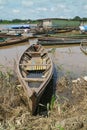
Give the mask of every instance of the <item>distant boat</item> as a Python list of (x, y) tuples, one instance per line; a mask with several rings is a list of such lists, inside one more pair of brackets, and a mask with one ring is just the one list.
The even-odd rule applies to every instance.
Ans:
[(87, 32), (87, 25), (83, 25), (79, 26), (81, 32), (83, 33)]
[(2, 29), (1, 28), (1, 32), (10, 33), (10, 34), (17, 33), (15, 34), (20, 33), (22, 33), (20, 34), (27, 32), (25, 33), (29, 33), (30, 27), (30, 25), (26, 24), (15, 24), (17, 25), (13, 24), (15, 25), (9, 25)]
[(38, 38), (38, 42), (36, 43), (43, 45), (66, 45), (70, 44), (68, 45), (76, 44), (80, 44), (82, 40), (83, 39), (74, 39), (70, 38), (72, 39), (68, 38), (54, 38), (48, 37), (50, 38)]
[(9, 28), (14, 29), (30, 29), (30, 25), (26, 24), (21, 24), (17, 25), (13, 25), (9, 26)]
[(7, 38), (12, 37), (10, 38), (15, 37), (21, 36), (23, 35), (19, 34), (14, 33), (16, 34), (12, 34), (4, 33), (0, 32), (0, 38)]
[(28, 41), (29, 37), (30, 36), (22, 36), (20, 37), (16, 37), (6, 38), (8, 39), (4, 38), (3, 37), (3, 41), (1, 37), (0, 47), (5, 46), (16, 44)]
[(87, 41), (82, 41), (80, 45), (80, 48), (83, 53), (87, 54)]
[(56, 33), (63, 33), (72, 32), (73, 31), (72, 27), (71, 29), (59, 29), (61, 30), (57, 29), (54, 29), (53, 32)]
[(50, 81), (52, 77), (53, 73), (53, 64), (51, 59), (48, 54), (48, 53), (43, 46), (39, 45), (33, 45), (35, 44), (31, 45), (30, 45), (28, 49), (21, 55), (17, 64), (17, 73), (19, 80), (23, 87), (27, 98), (29, 102), (28, 102), (30, 110), (32, 114), (35, 112), (37, 106), (42, 95), (45, 90), (46, 87)]

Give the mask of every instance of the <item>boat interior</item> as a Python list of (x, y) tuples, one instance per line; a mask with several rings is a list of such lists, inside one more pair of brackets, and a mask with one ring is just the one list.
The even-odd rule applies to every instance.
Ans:
[(23, 79), (27, 82), (29, 87), (34, 88), (39, 88), (41, 84), (45, 81), (49, 73), (50, 68), (51, 66), (51, 62), (49, 56), (48, 58), (48, 54), (43, 48), (42, 49), (40, 45), (39, 48), (35, 48), (31, 46), (23, 55), (22, 59), (23, 58), (22, 60), (21, 58), (20, 69)]

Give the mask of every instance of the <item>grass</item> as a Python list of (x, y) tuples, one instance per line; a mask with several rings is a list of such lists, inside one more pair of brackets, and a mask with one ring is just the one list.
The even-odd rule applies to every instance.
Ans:
[(59, 129), (57, 130), (64, 130), (64, 129), (61, 125), (58, 125), (55, 127)]
[(67, 20), (63, 20), (62, 19), (58, 20), (52, 20), (53, 25), (55, 25), (59, 27), (78, 27), (80, 23), (80, 21)]
[(53, 109), (55, 104), (56, 98), (54, 94), (51, 99), (50, 108), (52, 111)]
[[(62, 122), (60, 122), (70, 116), (68, 114), (69, 109), (68, 106), (62, 106), (61, 101), (61, 99), (68, 103), (69, 103), (67, 97), (61, 96), (63, 95), (59, 96), (57, 91), (56, 95), (53, 95), (51, 101), (47, 106), (43, 106), (42, 104), (39, 104), (43, 107), (47, 107), (49, 115), (45, 117), (43, 116), (38, 115), (36, 116), (31, 116), (27, 108), (27, 105), (25, 100), (24, 99), (23, 91), (21, 91), (21, 87), (18, 88), (15, 82), (16, 81), (11, 79), (13, 79), (12, 71), (10, 70), (9, 69), (7, 73), (0, 71), (0, 130), (65, 130), (67, 126), (62, 124)], [(63, 80), (64, 83), (63, 84), (61, 83), (59, 87), (61, 88), (63, 86), (64, 88), (68, 87), (68, 80)], [(69, 130), (68, 127), (67, 130)], [(81, 89), (82, 91), (82, 86)], [(71, 108), (73, 111), (72, 107)], [(83, 103), (83, 100), (82, 101)]]

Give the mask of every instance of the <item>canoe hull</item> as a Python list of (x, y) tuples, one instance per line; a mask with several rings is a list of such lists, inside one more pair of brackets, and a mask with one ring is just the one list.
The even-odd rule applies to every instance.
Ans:
[(82, 40), (81, 39), (77, 39), (63, 38), (38, 38), (38, 42), (36, 43), (43, 45), (67, 45), (70, 44), (68, 45), (76, 44), (80, 44)]
[[(51, 59), (48, 54), (45, 50), (40, 44), (39, 47), (40, 45), (40, 50), (36, 52), (31, 52), (29, 49), (29, 48), (34, 45), (30, 45), (30, 46), (22, 55), (22, 57), (21, 55), (17, 64), (17, 72), (18, 78), (20, 82), (23, 87), (24, 91), (25, 92), (28, 103), (28, 106), (31, 113), (34, 114), (35, 111), (40, 99), (46, 88), (46, 87), (49, 83), (53, 75), (53, 64)], [(30, 61), (28, 61), (25, 63), (26, 62), (22, 60), (27, 57), (26, 56), (27, 52), (29, 54), (27, 55), (32, 54), (32, 57)], [(21, 69), (23, 69), (22, 67), (24, 66), (28, 73), (28, 74), (26, 75), (26, 73), (21, 71), (24, 71)], [(31, 72), (33, 76), (33, 72), (34, 74), (34, 76), (36, 75), (36, 77), (30, 77), (31, 76)], [(31, 63), (32, 60), (32, 63), (35, 62), (37, 63), (35, 64), (36, 63), (32, 64)], [(40, 72), (41, 77), (38, 77), (39, 75)], [(42, 58), (42, 54), (46, 56), (43, 56), (43, 58)], [(42, 63), (41, 59), (42, 61), (43, 59), (43, 64), (40, 64)], [(39, 85), (37, 87), (37, 84), (41, 84)], [(27, 76), (27, 75), (29, 74), (28, 78)], [(40, 61), (40, 63), (38, 62)], [(38, 65), (39, 63), (39, 67)], [(33, 83), (33, 87), (32, 85)], [(26, 65), (27, 64), (29, 65)], [(41, 75), (42, 74), (44, 75)]]
[(13, 45), (16, 44), (28, 41), (29, 37), (19, 37), (11, 40), (9, 40), (2, 42), (0, 42), (0, 47), (5, 46)]

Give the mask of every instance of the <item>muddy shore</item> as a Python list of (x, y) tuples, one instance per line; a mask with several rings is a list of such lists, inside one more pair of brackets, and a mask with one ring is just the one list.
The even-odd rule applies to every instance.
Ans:
[(80, 77), (77, 79), (73, 80), (65, 75), (63, 77), (59, 78), (56, 84), (56, 89), (55, 94), (52, 98), (51, 103), (47, 104), (47, 114), (43, 115), (45, 114), (39, 115), (38, 112), (36, 116), (31, 116), (27, 106), (27, 101), (24, 94), (23, 90), (16, 77), (14, 77), (14, 74), (10, 72), (5, 73), (0, 71), (0, 130), (86, 130), (87, 128), (87, 77)]

